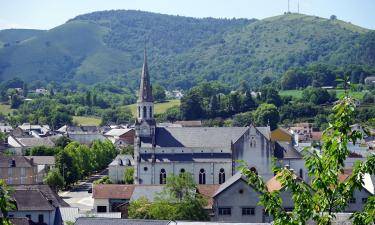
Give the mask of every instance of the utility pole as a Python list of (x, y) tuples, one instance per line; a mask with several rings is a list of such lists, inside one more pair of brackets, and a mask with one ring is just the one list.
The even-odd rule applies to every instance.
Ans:
[(286, 12), (290, 13), (290, 0), (288, 0), (288, 11)]

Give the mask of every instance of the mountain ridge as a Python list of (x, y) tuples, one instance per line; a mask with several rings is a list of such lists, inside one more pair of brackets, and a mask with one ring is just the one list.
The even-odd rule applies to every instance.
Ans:
[[(332, 64), (349, 63), (357, 63), (374, 66), (374, 31), (341, 21), (300, 14), (286, 14), (260, 20), (252, 19), (223, 19), (182, 17), (130, 10), (117, 10), (113, 11), (102, 11), (78, 16), (50, 30), (37, 32), (33, 37), (24, 38), (18, 42), (8, 43), (7, 47), (0, 47), (0, 82), (17, 76), (27, 81), (39, 80), (43, 82), (57, 81), (62, 82), (77, 82), (89, 84), (106, 81), (137, 88), (143, 48), (147, 47), (149, 53), (151, 78), (167, 88), (188, 88), (203, 80), (221, 80), (236, 86), (242, 80), (247, 80), (253, 86), (258, 85), (260, 78), (268, 76), (275, 80), (290, 67), (301, 66), (317, 62), (324, 62)], [(358, 42), (366, 48), (367, 55), (361, 58), (349, 56), (359, 51)], [(7, 30), (0, 32), (0, 44), (6, 40), (1, 38)]]

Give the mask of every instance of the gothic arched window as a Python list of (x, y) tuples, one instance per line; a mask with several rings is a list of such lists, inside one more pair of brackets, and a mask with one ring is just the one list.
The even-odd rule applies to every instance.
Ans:
[(152, 118), (152, 106), (150, 106), (149, 111), (149, 117)]
[(138, 117), (141, 117), (141, 109), (139, 105), (138, 108)]
[(251, 137), (250, 143), (250, 147), (251, 147), (255, 148), (256, 146), (256, 141), (254, 137)]
[(257, 169), (255, 167), (251, 167), (250, 170), (251, 171), (255, 173), (257, 176), (258, 174)]
[(147, 118), (147, 109), (145, 105), (143, 108), (143, 117), (146, 118)]
[(300, 179), (301, 177), (303, 180), (303, 169), (300, 169), (299, 172)]
[(166, 170), (165, 169), (161, 169), (160, 174), (160, 184), (166, 184)]
[(199, 184), (206, 184), (206, 174), (204, 169), (202, 169), (204, 168), (200, 169), (199, 174)]
[(221, 184), (225, 182), (225, 171), (222, 167), (219, 172), (219, 184)]

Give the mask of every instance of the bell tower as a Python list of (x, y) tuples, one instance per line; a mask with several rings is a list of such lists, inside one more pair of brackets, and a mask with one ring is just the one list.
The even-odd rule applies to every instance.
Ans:
[(144, 53), (144, 60), (141, 77), (140, 83), (139, 96), (137, 102), (137, 109), (136, 130), (139, 137), (151, 137), (154, 131), (155, 126), (154, 111), (154, 106), (152, 92), (152, 84), (151, 86), (147, 62), (147, 53), (145, 48)]

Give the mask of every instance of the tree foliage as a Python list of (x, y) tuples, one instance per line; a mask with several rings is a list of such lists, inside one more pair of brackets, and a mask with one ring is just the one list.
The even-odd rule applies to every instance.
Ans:
[[(311, 180), (308, 184), (295, 179), (295, 175), (289, 168), (273, 168), (274, 172), (278, 174), (278, 180), (285, 189), (291, 191), (294, 204), (294, 208), (292, 212), (286, 212), (282, 205), (282, 202), (279, 191), (269, 192), (263, 179), (252, 171), (245, 165), (241, 165), (240, 169), (254, 189), (261, 193), (261, 197), (260, 204), (264, 206), (266, 213), (272, 215), (276, 224), (305, 224), (310, 219), (322, 225), (330, 224), (335, 217), (334, 213), (343, 211), (348, 204), (349, 199), (355, 190), (362, 190), (363, 178), (366, 173), (375, 174), (375, 155), (370, 155), (366, 161), (358, 161), (354, 164), (352, 175), (342, 183), (338, 178), (345, 166), (345, 160), (349, 155), (348, 143), (351, 142), (355, 143), (364, 136), (360, 131), (352, 131), (350, 125), (354, 123), (355, 107), (356, 107), (352, 98), (346, 96), (333, 108), (334, 116), (333, 123), (324, 131), (323, 138), (323, 144), (321, 150), (305, 149), (305, 165)], [(374, 223), (375, 211), (374, 196), (371, 196), (367, 202), (364, 211), (354, 213), (352, 217), (355, 224), (369, 224)]]
[(65, 185), (64, 179), (57, 168), (56, 168), (49, 170), (47, 175), (43, 180), (44, 184), (46, 184), (50, 186), (51, 188), (57, 192), (62, 189)]
[(171, 176), (167, 178), (167, 181), (162, 192), (156, 198), (154, 203), (150, 203), (147, 198), (141, 198), (130, 203), (129, 210), (129, 218), (152, 219), (177, 220), (208, 220), (208, 216), (203, 207), (208, 203), (201, 195), (196, 193), (197, 186), (194, 181), (191, 174), (187, 173), (182, 173), (175, 176)]
[(2, 214), (2, 216), (0, 218), (0, 225), (11, 225), (12, 223), (10, 222), (8, 212), (15, 209), (14, 199), (12, 199), (11, 194), (11, 190), (7, 185), (4, 180), (0, 179), (0, 211)]

